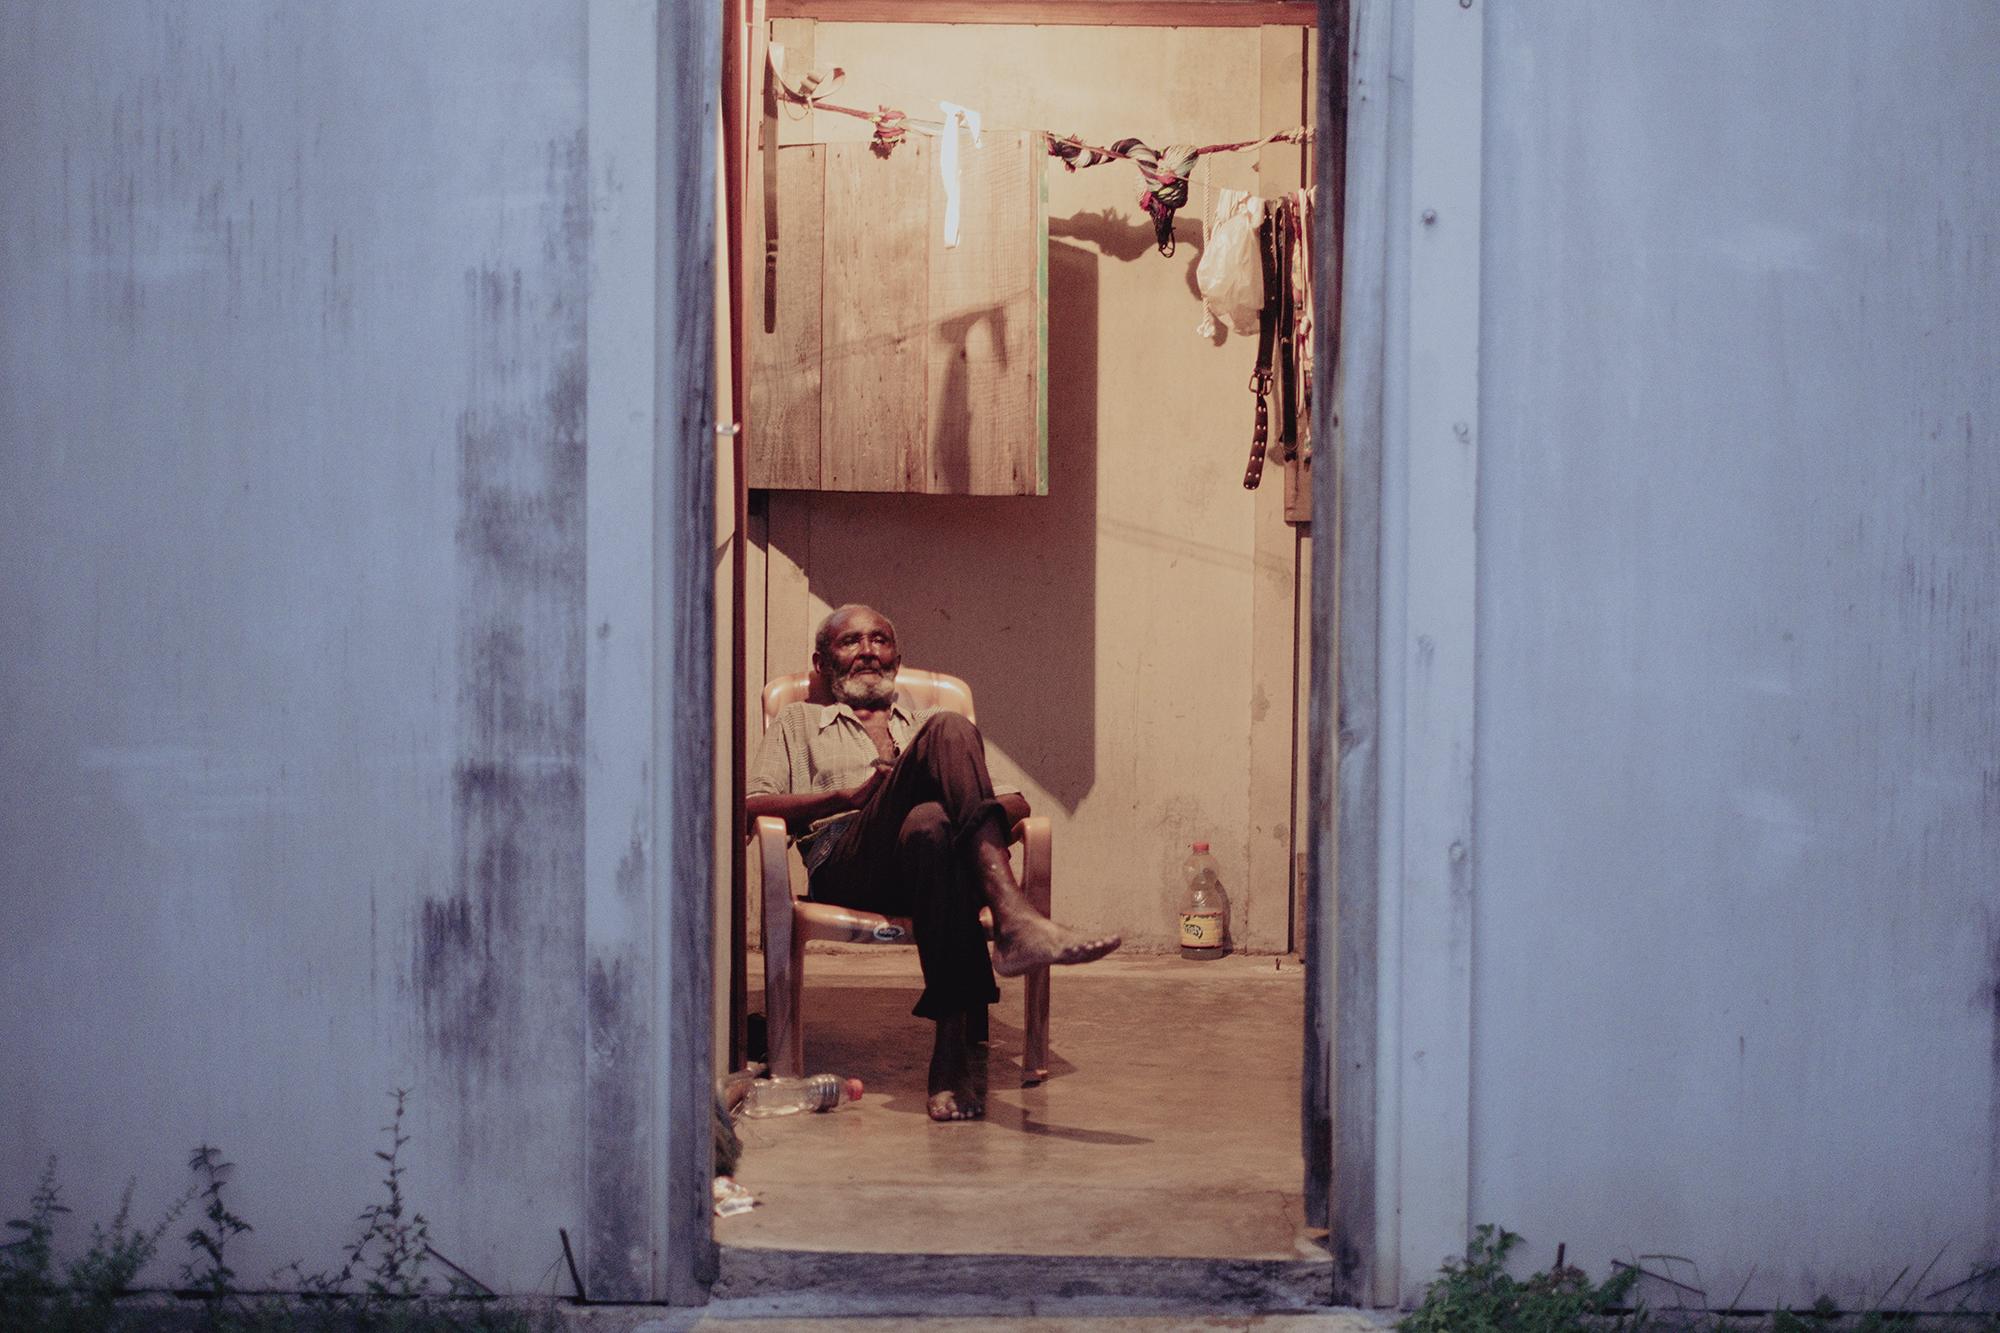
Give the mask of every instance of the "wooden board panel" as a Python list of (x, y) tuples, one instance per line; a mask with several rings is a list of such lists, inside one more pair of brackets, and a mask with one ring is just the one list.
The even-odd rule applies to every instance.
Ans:
[(884, 160), (862, 143), (825, 145), (823, 348), (821, 411), (821, 488), (832, 490), (921, 491), (928, 485), (924, 431), (926, 400), (926, 248), (933, 157), (930, 143), (912, 140)]
[(943, 494), (1046, 494), (1036, 406), (1041, 393), (1039, 183), (1043, 157), (1038, 136), (1017, 132), (984, 135), (984, 146), (975, 148), (969, 135), (960, 135), (960, 232), (957, 246), (946, 248), (942, 231), (947, 198), (940, 173), (931, 174), (929, 248), (928, 490)]
[(755, 290), (746, 304), (748, 315), (750, 425), (748, 483), (753, 488), (817, 489), (821, 485), (823, 237), (825, 149), (818, 145), (801, 145), (778, 150), (778, 235), (775, 331), (766, 334), (763, 324), (763, 263), (748, 264)]

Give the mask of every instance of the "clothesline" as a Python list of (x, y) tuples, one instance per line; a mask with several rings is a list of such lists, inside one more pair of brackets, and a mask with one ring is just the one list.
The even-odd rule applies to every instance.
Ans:
[[(1186, 178), (1171, 171), (1157, 170), (1157, 155), (1147, 159), (1127, 150), (1083, 143), (1077, 135), (1060, 136), (1046, 130), (1032, 130), (1047, 142), (1050, 154), (1063, 160), (1069, 169), (1092, 166), (1114, 159), (1132, 162), (1148, 179), (1161, 184), (1174, 184)], [(836, 113), (868, 121), (877, 126), (877, 137), (892, 147), (906, 128), (932, 134), (941, 134), (944, 122), (907, 117), (902, 111), (883, 106), (872, 112), (859, 108), (835, 104), (781, 85), (778, 94), (782, 100), (814, 110)], [(1313, 130), (1303, 125), (1251, 140), (1198, 146), (1192, 149), (1192, 157), (1253, 149), (1279, 142), (1311, 142)], [(1079, 162), (1075, 159), (1084, 157), (1094, 159)]]
[[(1208, 301), (1220, 291), (1239, 298), (1223, 318), (1240, 332), (1246, 319), (1254, 317), (1259, 337), (1258, 361), (1249, 385), (1255, 400), (1255, 424), (1243, 486), (1258, 487), (1271, 434), (1267, 396), (1277, 395), (1279, 408), (1277, 439), (1281, 457), (1288, 462), (1308, 452), (1313, 378), (1311, 351), (1313, 323), (1310, 249), (1312, 190), (1302, 190), (1279, 201), (1253, 225), (1248, 212), (1233, 213), (1223, 227), (1238, 224), (1248, 237), (1204, 254), (1198, 274), (1206, 316), (1196, 332), (1213, 335), (1216, 313)], [(775, 327), (769, 302), (776, 285), (776, 121), (779, 103), (866, 120), (873, 128), (871, 149), (886, 158), (911, 129), (943, 139), (942, 165), (947, 194), (944, 245), (957, 244), (958, 127), (965, 124), (978, 144), (982, 117), (968, 109), (943, 101), (944, 120), (919, 120), (884, 104), (871, 111), (824, 100), (844, 81), (843, 69), (813, 70), (794, 85), (783, 75), (783, 47), (775, 42), (769, 47), (765, 105), (767, 331)], [(1159, 253), (1174, 255), (1174, 214), (1188, 203), (1192, 167), (1206, 155), (1254, 149), (1280, 142), (1303, 144), (1313, 141), (1312, 129), (1302, 125), (1253, 139), (1203, 145), (1171, 144), (1155, 149), (1131, 136), (1102, 147), (1044, 130), (1015, 131), (1037, 135), (1070, 172), (1116, 160), (1133, 163), (1146, 185), (1138, 203), (1152, 219)], [(1254, 310), (1242, 310), (1240, 297), (1255, 289)], [(1213, 275), (1210, 261), (1234, 253)]]
[[(1250, 140), (1206, 145), (1168, 144), (1156, 150), (1135, 137), (1122, 138), (1108, 146), (1085, 144), (1078, 135), (1061, 136), (1045, 130), (1021, 131), (1040, 135), (1049, 154), (1073, 171), (1117, 160), (1134, 164), (1146, 186), (1138, 202), (1154, 223), (1157, 249), (1168, 257), (1175, 252), (1174, 215), (1187, 203), (1191, 170), (1202, 157), (1215, 153), (1242, 151), (1280, 142), (1307, 143), (1313, 139), (1312, 129), (1303, 125)], [(948, 159), (955, 164), (956, 129), (962, 118), (972, 126), (975, 144), (979, 136), (979, 118), (972, 112), (941, 102), (948, 118), (942, 121), (914, 120), (901, 110), (881, 104), (874, 112), (822, 100), (843, 82), (845, 71), (839, 67), (809, 72), (795, 85), (783, 76), (783, 45), (773, 42), (768, 50), (767, 117), (775, 116), (777, 101), (868, 121), (873, 127), (872, 149), (885, 158), (911, 129), (944, 137)], [(766, 173), (775, 174), (771, 143), (766, 142)], [(948, 222), (948, 235), (955, 238), (955, 228)], [(947, 174), (955, 177), (955, 166), (946, 167)]]

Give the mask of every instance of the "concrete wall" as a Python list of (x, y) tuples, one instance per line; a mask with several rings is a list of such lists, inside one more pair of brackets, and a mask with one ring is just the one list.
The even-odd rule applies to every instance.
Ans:
[[(1251, 431), (1254, 339), (1233, 336), (1217, 346), (1193, 333), (1202, 313), (1193, 277), (1203, 241), (1200, 176), (1170, 259), (1156, 253), (1136, 170), (1119, 163), (1072, 174), (1049, 164), (1049, 495), (1006, 499), (771, 492), (764, 530), (763, 656), (753, 654), (754, 680), (805, 667), (813, 626), (832, 604), (866, 600), (896, 619), (908, 662), (964, 675), (972, 683), (997, 780), (1017, 784), (1056, 825), (1058, 916), (1085, 931), (1122, 931), (1130, 948), (1173, 948), (1181, 862), (1194, 839), (1212, 842), (1233, 904), (1239, 944), (1262, 951), (1289, 947), (1294, 538), (1279, 509), (1283, 472), (1274, 462), (1256, 496), (1240, 485)], [(836, 101), (936, 116), (939, 98), (976, 108), (994, 125), (1072, 131), (1097, 144), (1136, 134), (1155, 146), (1258, 138), (1266, 83), (1290, 87), (1287, 126), (1300, 123), (1301, 31), (826, 24), (813, 25), (814, 61), (848, 71)], [(866, 140), (866, 123), (828, 113), (784, 126), (788, 141)], [(1209, 158), (1212, 187), (1259, 188), (1256, 153)], [(1297, 186), (1298, 164), (1271, 156), (1265, 193)]]
[(533, 1287), (558, 1255), (557, 1226), (581, 1235), (583, 1064), (584, 313), (587, 287), (583, 6), (11, 5), (0, 54), (0, 567), (0, 887), (6, 903), (0, 949), (0, 1200), (20, 1208), (46, 1155), (58, 1154), (76, 1242), (85, 1218), (107, 1217), (128, 1174), (143, 1218), (182, 1188), (187, 1149), (206, 1139), (238, 1163), (233, 1206), (255, 1226), (234, 1266), (251, 1282), (292, 1258), (329, 1268), (375, 1183), (391, 1088), (410, 1088), (410, 1188), (440, 1250), (496, 1286)]
[[(2000, 1256), (2000, 629), (2000, 438), (2000, 299), (1999, 18), (1988, 6), (1486, 6), (1472, 1051), (1471, 1216), (1525, 1231), (1541, 1264), (1559, 1241), (1594, 1268), (1638, 1251), (1687, 1256), (1647, 1265), (1723, 1300), (1873, 1302), (1907, 1264), (1935, 1289)], [(1443, 1255), (1404, 1254), (1407, 1276)]]

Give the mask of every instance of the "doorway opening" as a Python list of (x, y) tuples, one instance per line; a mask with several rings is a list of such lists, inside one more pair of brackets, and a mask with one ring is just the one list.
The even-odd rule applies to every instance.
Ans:
[[(756, 1256), (869, 1253), (875, 1282), (884, 1256), (937, 1254), (1264, 1262), (1276, 1282), (1294, 1265), (1323, 1268), (1325, 1162), (1301, 1159), (1301, 1084), (1326, 1075), (1301, 1068), (1311, 914), (1304, 893), (1312, 546), (1309, 470), (1272, 464), (1257, 493), (1242, 489), (1257, 336), (1194, 331), (1203, 314), (1196, 275), (1225, 189), (1276, 197), (1315, 179), (1300, 145), (1203, 158), (1166, 248), (1138, 202), (1147, 182), (1124, 160), (1073, 173), (1046, 164), (1046, 493), (1010, 496), (759, 488), (744, 515), (745, 659), (719, 655), (719, 685), (740, 670), (751, 701), (745, 740), (754, 755), (763, 681), (805, 667), (815, 623), (835, 604), (867, 601), (895, 618), (906, 661), (970, 679), (995, 776), (1057, 822), (1053, 914), (1088, 934), (1116, 930), (1128, 943), (1114, 959), (1054, 976), (1051, 1078), (1019, 1088), (1022, 1028), (1015, 986), (993, 1010), (990, 1113), (984, 1125), (925, 1124), (923, 1069), (930, 1025), (909, 1015), (918, 966), (907, 948), (814, 949), (806, 976), (805, 1067), (867, 1078), (870, 1095), (834, 1116), (753, 1124), (742, 1176), (763, 1206), (715, 1223), (724, 1277), (761, 1272)], [(947, 101), (983, 110), (986, 125), (1176, 143), (1248, 142), (1311, 121), (1319, 44), (1309, 23), (1202, 27), (1062, 26), (830, 21), (803, 4), (767, 29), (790, 76), (837, 65), (846, 71), (842, 102), (928, 111)], [(1177, 956), (1178, 867), (1195, 840), (1216, 846), (1232, 898), (1234, 954), (1213, 963)], [(750, 870), (740, 955), (725, 930), (716, 955), (716, 1048), (722, 1064), (749, 1034), (731, 1029), (732, 976), (755, 1012), (761, 986), (756, 870)], [(867, 143), (879, 124), (788, 106), (777, 120), (779, 143)], [(730, 920), (733, 821), (724, 820), (717, 920)], [(802, 233), (779, 226), (780, 263)], [(746, 272), (760, 267), (762, 245), (746, 243)], [(724, 754), (716, 778), (725, 796), (733, 779)], [(759, 318), (754, 279), (744, 319)], [(744, 209), (753, 237), (765, 209)], [(718, 587), (725, 616), (737, 588)], [(761, 86), (760, 49), (746, 63)]]

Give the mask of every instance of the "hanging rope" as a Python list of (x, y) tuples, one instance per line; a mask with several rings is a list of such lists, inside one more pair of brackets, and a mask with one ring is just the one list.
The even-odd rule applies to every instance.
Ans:
[[(1190, 174), (1197, 160), (1209, 154), (1250, 150), (1278, 142), (1305, 143), (1313, 138), (1311, 129), (1301, 126), (1253, 140), (1198, 146), (1174, 143), (1155, 151), (1137, 138), (1120, 139), (1107, 148), (1083, 143), (1077, 135), (1059, 136), (1047, 131), (1034, 131), (1044, 137), (1049, 155), (1059, 158), (1069, 172), (1117, 161), (1131, 162), (1138, 170), (1146, 186), (1138, 202), (1153, 222), (1157, 247), (1164, 257), (1175, 252), (1174, 215), (1188, 202)], [(779, 99), (815, 109), (869, 121), (875, 127), (870, 146), (877, 155), (887, 157), (911, 130), (933, 135), (943, 132), (942, 122), (912, 118), (899, 110), (882, 105), (872, 112), (819, 100), (838, 82), (841, 71), (837, 70), (823, 88), (808, 81), (808, 86), (796, 89), (779, 80)]]

